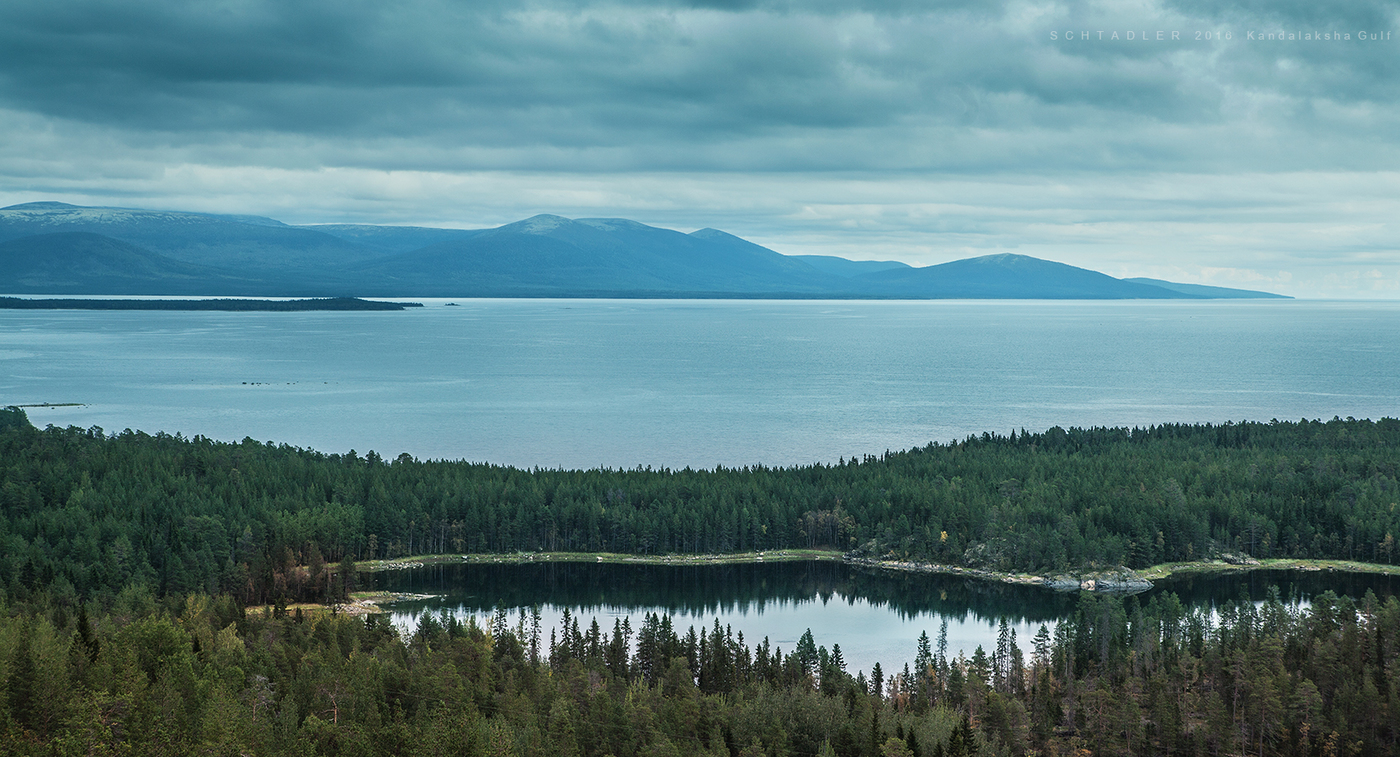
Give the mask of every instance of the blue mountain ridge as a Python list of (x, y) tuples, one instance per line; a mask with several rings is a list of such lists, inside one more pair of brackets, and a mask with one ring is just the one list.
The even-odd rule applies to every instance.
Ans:
[(830, 256), (788, 256), (716, 229), (702, 229), (688, 234), (616, 218), (571, 219), (544, 214), (494, 228), (470, 230), (348, 224), (292, 226), (264, 217), (80, 206), (42, 201), (0, 208), (0, 290), (9, 293), (312, 296), (524, 296), (1067, 299), (1195, 299), (1279, 296), (1266, 293), (1144, 280), (1121, 280), (1097, 272), (1022, 255), (998, 254), (918, 268), (890, 261), (856, 261)]

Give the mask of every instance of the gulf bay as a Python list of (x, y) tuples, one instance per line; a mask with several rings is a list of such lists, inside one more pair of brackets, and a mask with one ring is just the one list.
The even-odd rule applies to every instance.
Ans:
[(326, 451), (481, 461), (526, 467), (695, 467), (804, 464), (902, 449), (988, 431), (1240, 420), (1394, 416), (1400, 401), (1400, 303), (1293, 301), (1206, 302), (545, 300), (425, 300), (425, 308), (399, 313), (252, 313), (9, 311), (0, 314), (0, 404), (78, 403), (82, 406), (28, 408), (33, 423), (270, 441)]

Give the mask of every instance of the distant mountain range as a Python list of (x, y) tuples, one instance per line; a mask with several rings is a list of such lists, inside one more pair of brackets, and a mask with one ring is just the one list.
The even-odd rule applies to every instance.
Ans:
[(622, 219), (576, 219), (543, 214), (497, 228), (472, 230), (360, 225), (292, 226), (260, 217), (77, 206), (39, 201), (0, 209), (0, 292), (8, 294), (326, 296), (755, 297), (944, 299), (1176, 299), (1281, 298), (1270, 293), (1139, 279), (1120, 280), (1101, 273), (1021, 255), (997, 254), (920, 268), (893, 261), (854, 261), (832, 256), (787, 256), (713, 228), (687, 234)]

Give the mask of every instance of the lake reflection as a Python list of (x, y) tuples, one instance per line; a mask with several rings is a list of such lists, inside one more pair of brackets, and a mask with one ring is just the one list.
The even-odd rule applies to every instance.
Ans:
[(919, 633), (926, 632), (936, 641), (941, 621), (948, 621), (949, 655), (995, 646), (999, 621), (1007, 618), (1025, 647), (1041, 623), (1050, 624), (1073, 608), (1075, 597), (1035, 587), (1015, 586), (950, 576), (879, 571), (832, 562), (772, 562), (701, 566), (667, 566), (584, 563), (466, 564), (362, 575), (363, 583), (378, 589), (442, 595), (431, 600), (398, 603), (390, 607), (394, 623), (407, 630), (423, 612), (446, 609), (462, 618), (475, 617), (483, 624), (499, 605), (512, 611), (512, 623), (520, 609), (539, 604), (546, 626), (555, 627), (566, 608), (586, 625), (595, 616), (605, 631), (617, 620), (627, 617), (635, 630), (649, 612), (672, 614), (678, 631), (711, 626), (716, 619), (742, 633), (750, 646), (767, 637), (772, 644), (790, 652), (803, 632), (810, 627), (819, 645), (840, 644), (850, 671), (867, 670), (877, 661), (887, 668), (913, 658)]
[(1216, 605), (1232, 600), (1248, 599), (1257, 603), (1267, 599), (1269, 587), (1278, 586), (1281, 598), (1288, 604), (1306, 604), (1313, 596), (1329, 590), (1340, 596), (1349, 596), (1359, 600), (1370, 590), (1382, 601), (1400, 591), (1400, 576), (1324, 571), (1270, 570), (1254, 570), (1235, 573), (1187, 575), (1157, 582), (1152, 591), (1140, 596), (1144, 602), (1153, 594), (1172, 592), (1187, 606)]
[[(868, 671), (876, 661), (891, 673), (913, 659), (919, 634), (924, 631), (936, 642), (941, 623), (947, 620), (949, 655), (971, 654), (979, 644), (989, 652), (995, 647), (999, 623), (1004, 619), (1016, 630), (1021, 647), (1028, 653), (1031, 639), (1042, 623), (1051, 629), (1077, 605), (1078, 595), (947, 575), (883, 571), (837, 562), (773, 562), (726, 565), (638, 565), (595, 563), (461, 564), (359, 575), (362, 588), (439, 595), (429, 600), (396, 603), (389, 608), (394, 623), (407, 632), (424, 612), (448, 612), (486, 625), (497, 607), (508, 608), (513, 626), (522, 610), (538, 605), (546, 628), (557, 627), (565, 608), (586, 628), (595, 617), (605, 632), (625, 617), (636, 630), (648, 612), (671, 614), (679, 634), (689, 627), (732, 626), (751, 647), (765, 637), (788, 653), (805, 630), (811, 628), (819, 646), (840, 645), (850, 672)], [(1262, 602), (1270, 584), (1280, 585), (1284, 597), (1299, 603), (1328, 588), (1360, 598), (1369, 587), (1383, 600), (1400, 586), (1395, 577), (1351, 574), (1258, 571), (1250, 573), (1195, 577), (1162, 583), (1137, 599), (1146, 603), (1154, 593), (1175, 592), (1189, 606), (1209, 605), (1244, 598)]]

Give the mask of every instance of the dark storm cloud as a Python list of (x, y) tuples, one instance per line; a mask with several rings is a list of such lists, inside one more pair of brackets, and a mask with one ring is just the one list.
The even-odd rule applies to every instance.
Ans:
[[(1382, 4), (1226, 5), (1175, 3), (1147, 17), (1094, 5), (877, 2), (472, 3), (458, 2), (66, 2), (13, 0), (0, 7), (0, 104), (6, 109), (158, 136), (173, 145), (251, 141), (264, 134), (348, 142), (368, 166), (413, 159), (412, 140), (436, 151), (447, 167), (535, 167), (542, 161), (600, 167), (722, 168), (731, 162), (781, 170), (915, 167), (972, 170), (1001, 155), (1053, 167), (1067, 148), (1108, 168), (1174, 161), (1251, 160), (1249, 143), (1202, 146), (1201, 140), (1149, 132), (1163, 125), (1203, 128), (1247, 118), (1291, 134), (1315, 130), (1364, 139), (1393, 124), (1396, 78), (1394, 46), (1265, 48), (1236, 41), (1226, 47), (1052, 42), (1049, 31), (1084, 27), (1117, 30), (1233, 24), (1236, 31), (1305, 22), (1381, 29), (1395, 15)], [(1332, 103), (1373, 104), (1381, 110), (1367, 117), (1330, 112)]]
[[(623, 216), (674, 228), (720, 227), (791, 253), (824, 253), (925, 264), (1009, 249), (1116, 273), (1333, 296), (1400, 294), (1400, 256), (1392, 226), (1400, 183), (1400, 35), (1393, 1), (1143, 0), (1131, 4), (1072, 0), (595, 0), (199, 0), (4, 0), (0, 16), (0, 204), (41, 200), (261, 214), (293, 222), (349, 221), (481, 227), (548, 211), (570, 216)], [(1348, 41), (1302, 39), (1319, 32), (1352, 34)], [(1357, 41), (1359, 31), (1395, 38)]]

